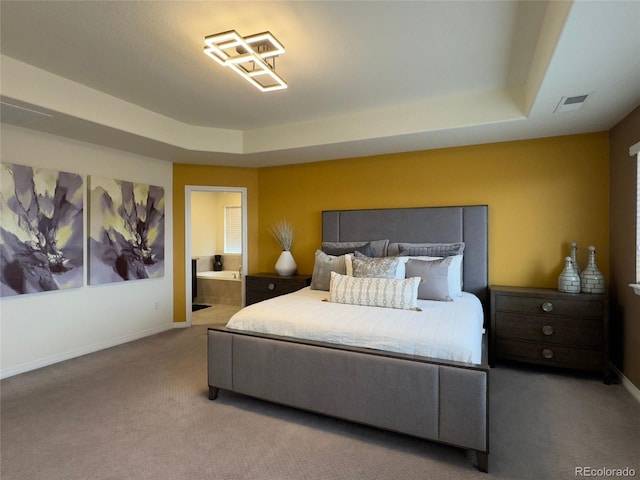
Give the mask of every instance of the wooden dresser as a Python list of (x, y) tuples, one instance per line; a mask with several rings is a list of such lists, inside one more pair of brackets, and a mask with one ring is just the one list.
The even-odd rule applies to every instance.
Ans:
[(245, 279), (246, 285), (246, 305), (248, 305), (279, 296), (284, 294), (293, 292), (310, 285), (311, 279), (311, 275), (297, 275), (286, 277), (282, 277), (275, 273), (260, 273), (247, 275)]
[(605, 383), (609, 383), (608, 324), (608, 301), (605, 295), (563, 293), (552, 289), (499, 286), (491, 286), (490, 335), (490, 345), (489, 360), (491, 366), (495, 365), (496, 359), (506, 359), (537, 364), (576, 369), (593, 370), (602, 372)]

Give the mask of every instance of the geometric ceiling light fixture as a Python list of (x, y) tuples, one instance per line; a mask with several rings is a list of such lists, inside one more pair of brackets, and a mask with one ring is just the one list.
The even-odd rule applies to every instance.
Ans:
[(222, 66), (229, 67), (258, 89), (264, 92), (286, 89), (288, 84), (275, 72), (275, 59), (285, 52), (283, 45), (269, 32), (265, 32), (245, 37), (240, 36), (234, 29), (226, 32), (207, 36), (204, 40), (204, 53)]

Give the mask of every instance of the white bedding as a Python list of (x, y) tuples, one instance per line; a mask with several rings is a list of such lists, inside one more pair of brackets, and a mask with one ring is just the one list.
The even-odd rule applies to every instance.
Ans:
[(471, 294), (465, 293), (451, 302), (417, 300), (421, 311), (339, 304), (322, 301), (329, 298), (329, 292), (313, 290), (308, 287), (299, 291), (247, 306), (234, 315), (227, 324), (227, 328), (340, 344), (479, 364), (482, 356), (483, 312), (479, 299)]

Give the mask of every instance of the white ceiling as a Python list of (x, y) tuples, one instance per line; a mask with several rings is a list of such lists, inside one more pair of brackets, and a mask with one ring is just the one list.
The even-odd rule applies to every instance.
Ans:
[[(0, 1), (0, 27), (2, 121), (174, 162), (246, 166), (264, 166), (608, 130), (640, 103), (640, 1), (326, 1), (242, 2), (188, 1)], [(285, 45), (286, 53), (277, 59), (277, 71), (289, 84), (288, 90), (262, 93), (203, 54), (203, 37), (231, 29), (247, 35), (269, 30)], [(580, 111), (560, 114), (552, 113), (562, 97), (590, 94)], [(44, 117), (12, 106), (49, 114)]]

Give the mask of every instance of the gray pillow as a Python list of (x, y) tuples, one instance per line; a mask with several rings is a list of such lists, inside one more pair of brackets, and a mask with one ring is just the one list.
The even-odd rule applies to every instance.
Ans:
[(453, 260), (452, 256), (440, 259), (428, 261), (415, 259), (409, 259), (405, 265), (406, 277), (422, 277), (425, 281), (418, 286), (418, 299), (442, 301), (453, 301), (453, 295), (449, 290), (449, 283), (448, 278), (450, 265)]
[(444, 257), (463, 254), (465, 246), (465, 242), (458, 242), (456, 243), (399, 243), (398, 247), (400, 256), (421, 256)]
[[(341, 242), (322, 242), (322, 251), (332, 255), (342, 255), (348, 253), (352, 253), (358, 250), (362, 253), (370, 257), (386, 257), (389, 240), (385, 239), (386, 240), (369, 241)], [(365, 248), (367, 252), (363, 251)]]
[(344, 255), (338, 256), (329, 255), (319, 250), (317, 250), (315, 254), (315, 260), (310, 289), (319, 290), (330, 291), (330, 279), (332, 271), (344, 275), (346, 274), (346, 263)]
[(368, 242), (363, 245), (355, 247), (354, 246), (334, 245), (324, 246), (323, 242), (323, 252), (327, 254), (336, 256), (343, 255), (349, 253), (360, 253), (368, 257), (373, 257), (374, 252), (370, 242)]

